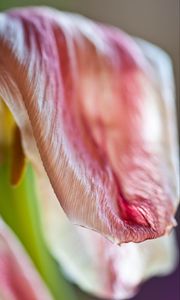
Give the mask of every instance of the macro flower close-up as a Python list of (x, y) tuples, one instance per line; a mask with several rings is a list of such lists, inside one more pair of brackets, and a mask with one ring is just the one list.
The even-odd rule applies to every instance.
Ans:
[[(128, 299), (146, 299), (138, 296), (144, 283), (153, 277), (175, 274), (178, 263), (178, 249), (175, 231), (178, 221), (175, 216), (178, 208), (179, 194), (179, 174), (175, 81), (171, 57), (164, 50), (143, 38), (132, 35), (117, 27), (98, 20), (94, 21), (76, 12), (65, 11), (45, 6), (11, 7), (7, 10), (0, 11), (0, 300), (80, 300), (100, 298), (121, 300)], [(169, 288), (174, 300), (178, 299), (177, 275), (171, 275), (176, 277), (176, 283)], [(148, 299), (161, 299), (155, 291)]]

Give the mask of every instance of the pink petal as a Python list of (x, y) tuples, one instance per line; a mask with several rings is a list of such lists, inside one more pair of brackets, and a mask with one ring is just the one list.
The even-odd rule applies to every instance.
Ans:
[(40, 205), (42, 216), (44, 233), (49, 250), (63, 269), (67, 277), (85, 291), (100, 297), (110, 299), (126, 299), (131, 297), (138, 292), (140, 284), (152, 276), (165, 275), (171, 272), (177, 264), (177, 256), (176, 243), (173, 234), (163, 237), (139, 243), (128, 243), (118, 246), (113, 244), (99, 234), (95, 232), (73, 225), (68, 219), (59, 205), (46, 174), (42, 170), (41, 178), (37, 178)]
[(42, 281), (33, 264), (30, 259), (25, 252), (25, 250), (15, 236), (1, 218), (0, 221), (0, 295), (3, 297), (0, 299), (17, 300), (21, 299), (26, 300), (53, 300), (49, 293), (47, 289)]
[[(26, 153), (32, 161), (38, 161), (33, 152), (31, 126), (45, 168), (55, 192), (65, 212), (74, 223), (96, 230), (119, 243), (132, 241), (137, 242), (163, 235), (168, 232), (174, 224), (173, 216), (176, 208), (176, 186), (174, 182), (174, 140), (169, 140), (172, 133), (170, 122), (174, 126), (174, 116), (166, 113), (171, 105), (166, 97), (172, 98), (171, 82), (162, 81), (158, 63), (154, 65), (146, 56), (146, 50), (142, 50), (138, 43), (118, 29), (94, 23), (80, 16), (62, 13), (45, 8), (31, 8), (13, 11), (0, 15), (0, 74), (0, 94), (7, 103), (13, 113), (25, 139), (24, 144)], [(169, 93), (163, 94), (164, 84), (168, 86)]]

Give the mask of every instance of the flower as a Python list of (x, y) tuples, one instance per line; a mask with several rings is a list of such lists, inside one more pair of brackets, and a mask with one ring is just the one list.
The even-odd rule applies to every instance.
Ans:
[[(98, 24), (80, 16), (58, 12), (47, 8), (27, 8), (29, 9), (14, 10), (0, 14), (0, 96), (11, 112), (17, 125), (13, 147), (11, 178), (13, 184), (17, 184), (21, 177), (25, 162), (24, 154), (35, 168), (38, 177), (46, 178), (45, 169), (58, 200), (69, 219), (74, 223), (98, 232), (116, 244), (132, 242), (141, 242), (168, 234), (175, 224), (174, 217), (177, 206), (177, 150), (172, 71), (169, 58), (163, 51), (144, 41), (133, 38), (113, 27)], [(74, 239), (81, 237), (85, 247), (93, 258), (90, 264), (100, 280), (99, 273), (103, 269), (102, 281), (94, 292), (103, 297), (128, 297), (132, 295), (136, 286), (145, 278), (152, 275), (152, 270), (145, 272), (146, 267), (153, 258), (153, 245), (157, 246), (161, 254), (163, 242), (172, 238), (165, 238), (140, 245), (126, 244), (120, 248), (94, 233), (72, 227)], [(135, 265), (142, 260), (138, 274), (129, 282), (125, 275), (127, 268), (124, 251), (129, 252)], [(72, 275), (78, 271), (71, 272), (64, 268), (77, 283), (93, 293), (93, 285), (91, 280), (84, 284), (81, 276)], [(48, 235), (48, 226), (46, 222), (44, 235), (54, 256), (59, 260), (55, 244), (50, 242), (52, 232)], [(62, 228), (62, 213), (61, 208), (57, 228)], [(95, 261), (98, 253), (102, 254), (102, 264)], [(64, 228), (70, 228), (70, 224), (66, 220)], [(58, 251), (63, 253), (63, 242)], [(123, 256), (123, 265), (117, 266)], [(167, 250), (167, 256), (170, 261), (170, 250)], [(51, 190), (50, 198), (56, 198)], [(163, 266), (155, 270), (161, 273)], [(46, 182), (40, 190), (46, 189)], [(167, 269), (172, 269), (172, 261)], [(59, 262), (63, 263), (62, 254)], [(45, 222), (50, 219), (44, 217)]]

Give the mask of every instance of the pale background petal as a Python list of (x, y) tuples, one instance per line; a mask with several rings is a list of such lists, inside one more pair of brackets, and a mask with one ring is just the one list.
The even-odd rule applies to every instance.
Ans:
[(18, 239), (16, 237), (12, 230), (6, 225), (4, 221), (0, 217), (0, 292), (2, 295), (2, 300), (20, 300), (19, 297), (23, 297), (23, 300), (52, 300), (50, 293), (37, 272), (35, 267), (33, 263)]

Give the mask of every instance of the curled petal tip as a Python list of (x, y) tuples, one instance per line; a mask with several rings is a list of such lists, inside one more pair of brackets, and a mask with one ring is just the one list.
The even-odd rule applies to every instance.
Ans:
[[(128, 243), (118, 246), (104, 238), (98, 233), (77, 226), (73, 226), (69, 221), (60, 207), (53, 192), (46, 175), (38, 181), (40, 189), (39, 189), (41, 205), (44, 222), (47, 241), (50, 248), (53, 254), (64, 270), (66, 275), (74, 282), (84, 290), (104, 299), (127, 299), (133, 297), (138, 291), (138, 287), (141, 282), (152, 276), (167, 274), (173, 270), (177, 262), (176, 246), (173, 234), (160, 238), (139, 243)], [(75, 256), (74, 253), (81, 253)], [(116, 244), (120, 241), (115, 240)]]

